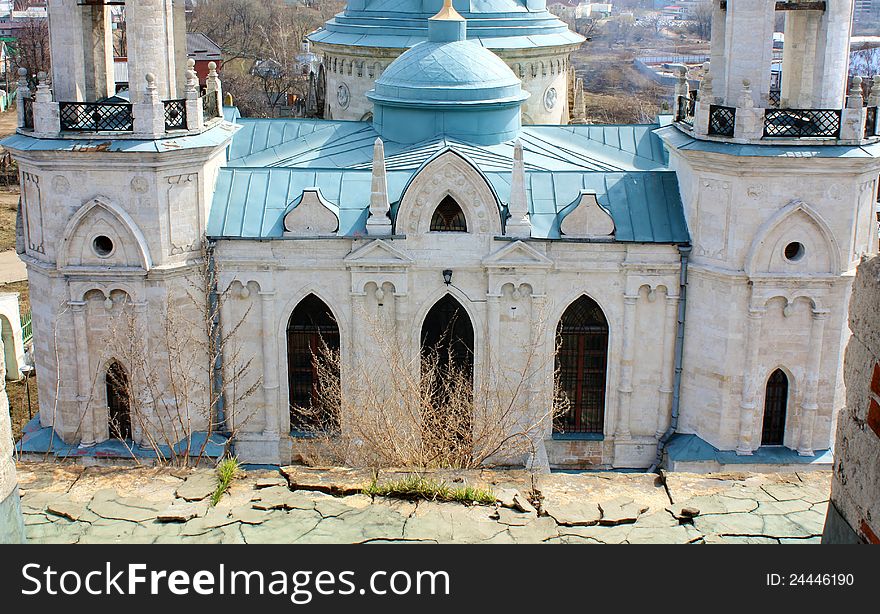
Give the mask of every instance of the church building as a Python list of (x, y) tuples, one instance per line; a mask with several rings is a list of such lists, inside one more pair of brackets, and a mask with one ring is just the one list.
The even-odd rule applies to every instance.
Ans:
[[(875, 208), (880, 171), (879, 86), (847, 77), (853, 0), (773, 3), (762, 0), (714, 0), (712, 59), (698, 92), (681, 75), (671, 115), (649, 125), (568, 125), (568, 55), (582, 40), (546, 13), (543, 0), (355, 0), (310, 38), (323, 55), (329, 111), (324, 119), (248, 119), (222, 104), (221, 80), (214, 69), (203, 95), (185, 53), (183, 14), (177, 0), (126, 0), (131, 102), (112, 101), (109, 6), (56, 0), (49, 5), (53, 62), (51, 85), (44, 74), (33, 94), (20, 82), (19, 130), (3, 142), (21, 167), (20, 253), (29, 271), (42, 428), (67, 445), (86, 449), (119, 435), (135, 450), (158, 438), (144, 426), (174, 415), (201, 431), (235, 428), (234, 451), (244, 462), (286, 464), (299, 457), (307, 438), (292, 407), (322, 403), (314, 355), (319, 344), (338, 350), (341, 390), (356, 404), (368, 378), (388, 377), (376, 343), (392, 340), (411, 357), (452, 330), (449, 351), (466, 364), (475, 395), (521, 375), (516, 407), (524, 418), (547, 412), (561, 392), (569, 407), (534, 435), (533, 464), (561, 469), (650, 467), (663, 460), (670, 469), (705, 470), (828, 466), (837, 412), (844, 405), (843, 350), (849, 337), (846, 309), (855, 269), (864, 255), (878, 251)], [(186, 335), (223, 350), (204, 364), (169, 364), (169, 343)], [(209, 280), (205, 301), (219, 306), (206, 323), (168, 314), (186, 304), (198, 275)], [(782, 88), (771, 93), (774, 27), (780, 12), (785, 15)], [(130, 334), (148, 368), (121, 350), (114, 317), (130, 312)], [(181, 383), (200, 378), (209, 398), (173, 394)], [(232, 418), (233, 387), (248, 390)], [(249, 368), (236, 380), (237, 363)]]

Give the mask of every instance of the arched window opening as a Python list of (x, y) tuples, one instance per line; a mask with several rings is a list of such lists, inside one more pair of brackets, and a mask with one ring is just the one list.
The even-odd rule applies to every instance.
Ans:
[(128, 375), (120, 363), (115, 361), (109, 364), (105, 377), (106, 393), (107, 400), (109, 433), (111, 437), (123, 440), (131, 439), (132, 432), (131, 423), (130, 389)]
[(287, 329), (289, 386), (289, 404), (291, 431), (307, 433), (334, 431), (339, 428), (340, 380), (339, 358), (340, 336), (336, 321), (327, 305), (311, 293), (299, 303), (290, 317)]
[(599, 305), (587, 296), (582, 296), (569, 306), (563, 315), (557, 329), (556, 369), (558, 373), (560, 392), (564, 394), (569, 404), (568, 410), (554, 421), (554, 432), (565, 433), (602, 434), (604, 421), (608, 343), (609, 330), (607, 321)]
[(766, 389), (761, 444), (767, 446), (780, 446), (784, 444), (785, 425), (786, 419), (789, 388), (788, 378), (782, 370), (777, 369), (773, 372), (768, 380)]
[(461, 208), (458, 204), (451, 196), (447, 195), (440, 203), (433, 214), (430, 227), (430, 231), (447, 232), (467, 232), (467, 222), (464, 214)]
[(456, 299), (447, 294), (434, 305), (426, 316), (421, 332), (423, 404), (425, 408), (422, 413), (422, 431), (423, 445), (434, 456), (433, 463), (439, 466), (454, 467), (468, 464), (471, 452), (474, 355), (474, 330), (468, 314)]

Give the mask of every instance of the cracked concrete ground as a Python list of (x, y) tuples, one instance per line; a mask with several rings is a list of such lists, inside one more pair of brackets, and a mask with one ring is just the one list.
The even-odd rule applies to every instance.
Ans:
[[(88, 467), (41, 463), (20, 463), (18, 469), (28, 542), (35, 543), (356, 543), (387, 542), (486, 543), (819, 543), (830, 490), (831, 472), (772, 474), (662, 474), (587, 473), (532, 476), (522, 471), (435, 472), (434, 477), (456, 486), (465, 484), (492, 489), (499, 501), (494, 506), (373, 498), (359, 493), (374, 478), (370, 472), (344, 469), (323, 470), (294, 467), (245, 473), (214, 508), (208, 502), (216, 484), (212, 470), (197, 469)], [(400, 478), (404, 472), (382, 471), (379, 482)]]

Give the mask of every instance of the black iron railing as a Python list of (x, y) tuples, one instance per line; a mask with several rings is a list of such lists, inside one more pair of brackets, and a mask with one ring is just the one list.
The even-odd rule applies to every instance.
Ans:
[(32, 130), (34, 127), (33, 98), (27, 97), (22, 97), (24, 128)]
[(778, 108), (781, 102), (781, 91), (778, 89), (771, 89), (768, 94), (768, 102), (770, 106)]
[(163, 101), (164, 108), (165, 126), (166, 131), (171, 130), (186, 129), (187, 125), (186, 103), (186, 99), (175, 99)]
[(688, 96), (679, 96), (679, 115), (676, 120), (693, 127), (696, 106), (697, 90), (692, 90)]
[(201, 96), (202, 100), (204, 118), (206, 121), (213, 118), (220, 117), (220, 111), (218, 103), (218, 98), (216, 92), (207, 92)]
[(878, 136), (876, 128), (878, 112), (878, 107), (874, 106), (866, 107), (866, 113), (865, 138), (872, 138), (870, 137)]
[(764, 137), (807, 138), (811, 137), (832, 138), (839, 138), (841, 126), (841, 111), (830, 109), (767, 109), (765, 113), (764, 130)]
[(728, 107), (717, 105), (711, 105), (710, 108), (708, 134), (713, 136), (730, 137), (734, 136), (735, 127), (736, 109), (732, 107)]
[(129, 103), (89, 102), (59, 102), (61, 130), (66, 131), (92, 132), (105, 131), (133, 131), (133, 124), (132, 105)]

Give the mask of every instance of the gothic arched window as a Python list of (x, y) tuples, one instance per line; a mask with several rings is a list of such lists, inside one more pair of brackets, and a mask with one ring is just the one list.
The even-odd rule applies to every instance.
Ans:
[(570, 405), (567, 412), (555, 420), (554, 432), (601, 434), (603, 430), (606, 389), (606, 378), (609, 328), (603, 312), (597, 303), (587, 296), (581, 296), (564, 312), (557, 329), (557, 345), (556, 364), (561, 390), (566, 396)]
[(105, 378), (108, 413), (108, 421), (110, 437), (124, 440), (131, 439), (132, 431), (129, 391), (129, 382), (127, 373), (119, 362), (113, 361), (108, 367)]
[(447, 195), (440, 203), (436, 209), (432, 217), (430, 227), (430, 231), (451, 232), (467, 232), (467, 222), (464, 214), (461, 208), (458, 204), (452, 197)]
[(789, 386), (788, 378), (782, 370), (778, 369), (769, 377), (766, 389), (761, 444), (771, 446), (781, 446), (784, 442)]
[(287, 329), (289, 398), (291, 431), (308, 432), (338, 429), (339, 358), (340, 336), (336, 321), (327, 305), (313, 294), (309, 294), (295, 308), (290, 318)]

